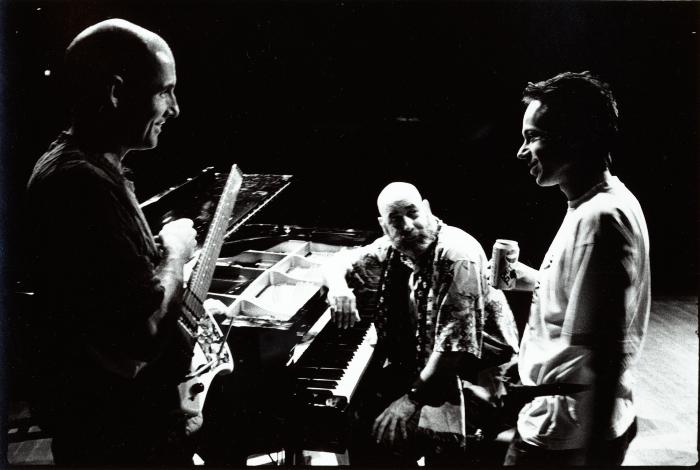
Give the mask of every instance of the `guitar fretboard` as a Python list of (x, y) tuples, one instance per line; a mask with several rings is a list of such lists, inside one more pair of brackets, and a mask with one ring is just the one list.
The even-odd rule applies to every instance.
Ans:
[(191, 329), (195, 329), (198, 320), (204, 317), (203, 302), (210, 287), (215, 267), (227, 230), (229, 220), (231, 216), (242, 181), (242, 175), (237, 165), (233, 165), (229, 175), (201, 250), (199, 259), (191, 275), (184, 297), (184, 316)]

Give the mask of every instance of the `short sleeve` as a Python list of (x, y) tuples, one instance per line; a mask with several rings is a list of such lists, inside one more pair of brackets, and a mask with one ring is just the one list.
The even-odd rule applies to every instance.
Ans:
[(482, 284), (481, 268), (480, 263), (471, 260), (461, 259), (451, 263), (447, 270), (442, 266), (443, 272), (438, 295), (438, 309), (436, 327), (436, 337), (434, 351), (443, 352), (467, 352), (477, 357), (481, 356), (481, 343), (484, 324), (484, 300)]
[(336, 265), (335, 269), (339, 268), (345, 270), (345, 279), (348, 285), (353, 291), (356, 298), (358, 311), (363, 318), (372, 319), (376, 312), (378, 299), (377, 294), (379, 289), (383, 269), (390, 245), (383, 236), (368, 245), (341, 252), (337, 255), (333, 261)]
[(598, 214), (597, 220), (587, 223), (595, 226), (595, 237), (589, 237), (588, 242), (575, 245), (573, 255), (572, 285), (562, 330), (562, 335), (569, 338), (572, 345), (593, 346), (604, 338), (615, 338), (621, 340), (624, 336), (626, 313), (626, 291), (632, 282), (630, 269), (631, 259), (634, 255), (627, 230), (614, 214), (610, 213)]

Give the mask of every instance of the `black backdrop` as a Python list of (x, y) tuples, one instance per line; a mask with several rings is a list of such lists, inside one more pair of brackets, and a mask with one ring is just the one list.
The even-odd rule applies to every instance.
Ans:
[(294, 184), (283, 199), (260, 214), (256, 221), (339, 227), (376, 228), (374, 197), (391, 180), (410, 180), (422, 190), (438, 216), (476, 236), (488, 253), (495, 237), (520, 240), (522, 260), (537, 267), (565, 212), (565, 198), (556, 188), (539, 189), (515, 154), (520, 142), (520, 92), (527, 81), (541, 80), (563, 70), (595, 70), (612, 84), (620, 102), (624, 137), (613, 170), (637, 194), (648, 218), (652, 246), (652, 279), (654, 294), (694, 294), (697, 283), (698, 24), (700, 9), (696, 3), (462, 2), (248, 2), (232, 1), (51, 2), (4, 1), (2, 13), (3, 51), (0, 63), (3, 104), (2, 129), (3, 249), (9, 280), (14, 272), (18, 202), (32, 165), (67, 121), (60, 88), (60, 64), (65, 47), (82, 28), (108, 17), (123, 17), (158, 32), (170, 43), (177, 60), (181, 117), (165, 126), (158, 149), (130, 154), (126, 162), (136, 170), (138, 194), (142, 199), (212, 164), (224, 168), (237, 161), (244, 171), (295, 174)]

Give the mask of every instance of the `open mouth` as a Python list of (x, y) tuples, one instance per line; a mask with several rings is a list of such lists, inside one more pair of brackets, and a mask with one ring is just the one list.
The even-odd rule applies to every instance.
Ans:
[(537, 162), (535, 161), (533, 161), (528, 165), (529, 173), (534, 175), (537, 167)]

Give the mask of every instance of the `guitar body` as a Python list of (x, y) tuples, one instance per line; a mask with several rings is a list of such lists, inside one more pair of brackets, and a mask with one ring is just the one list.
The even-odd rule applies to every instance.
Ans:
[(202, 320), (194, 337), (196, 341), (193, 348), (191, 362), (189, 370), (182, 381), (178, 385), (178, 389), (181, 411), (188, 415), (194, 416), (202, 413), (207, 393), (213, 379), (219, 374), (227, 374), (232, 372), (234, 367), (233, 359), (230, 349), (223, 336), (218, 325), (209, 313)]

